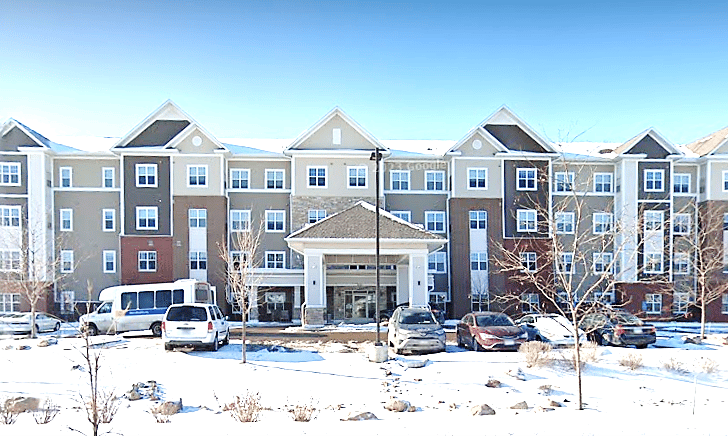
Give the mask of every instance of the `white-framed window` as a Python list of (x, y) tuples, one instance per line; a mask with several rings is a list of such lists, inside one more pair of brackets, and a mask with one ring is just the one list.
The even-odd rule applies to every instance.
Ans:
[(488, 189), (488, 179), (487, 181), (488, 173), (487, 168), (468, 168), (468, 189)]
[(0, 249), (0, 271), (20, 271), (20, 261), (21, 251), (18, 249)]
[(724, 171), (722, 172), (723, 188), (723, 192), (728, 192), (728, 171)]
[(20, 184), (21, 167), (20, 163), (16, 162), (2, 162), (0, 165), (0, 185), (7, 186), (19, 186)]
[(658, 253), (644, 253), (644, 274), (659, 274), (663, 272), (663, 258), (664, 256), (662, 252)]
[(691, 301), (690, 294), (687, 292), (675, 292), (673, 295), (673, 314), (686, 314)]
[(425, 189), (428, 191), (441, 191), (445, 190), (445, 186), (444, 182), (445, 178), (445, 171), (425, 171), (425, 178), (426, 184)]
[(554, 192), (569, 192), (573, 191), (574, 179), (574, 172), (554, 172)]
[(445, 212), (437, 211), (426, 211), (425, 216), (426, 230), (437, 233), (445, 233)]
[(533, 313), (538, 312), (539, 308), (539, 294), (533, 293), (525, 293), (521, 295), (521, 309), (523, 313)]
[(613, 215), (610, 213), (593, 213), (593, 234), (605, 234), (611, 232), (612, 228), (613, 219)]
[(348, 176), (348, 188), (367, 188), (368, 182), (368, 166), (353, 166), (347, 168)]
[(158, 230), (158, 225), (157, 215), (158, 210), (157, 207), (147, 207), (138, 206), (136, 209), (136, 224), (137, 222), (136, 230)]
[(573, 274), (573, 268), (574, 252), (563, 252), (558, 254), (557, 261), (556, 269), (558, 273), (565, 274)]
[(662, 231), (663, 227), (663, 220), (664, 212), (660, 211), (649, 210), (644, 212), (644, 232), (653, 231)]
[(406, 170), (390, 170), (390, 186), (391, 190), (410, 190), (410, 172)]
[(470, 229), (487, 229), (487, 211), (469, 211), (469, 225)]
[(281, 269), (285, 268), (285, 252), (281, 251), (266, 251), (265, 254), (266, 268)]
[(517, 176), (516, 178), (517, 180), (516, 189), (520, 191), (535, 191), (537, 188), (536, 178), (537, 176), (537, 172), (536, 168), (517, 168), (516, 171)]
[(332, 144), (335, 145), (341, 145), (341, 129), (339, 128), (333, 128), (332, 131)]
[(187, 165), (187, 173), (188, 187), (204, 187), (208, 186), (207, 182), (208, 166), (206, 165)]
[(69, 188), (73, 186), (72, 181), (72, 173), (73, 175), (72, 167), (59, 167), (59, 174), (60, 178), (59, 182), (59, 186), (65, 188)]
[(266, 218), (266, 232), (285, 232), (285, 211), (279, 210), (267, 210), (265, 214)]
[(517, 232), (537, 232), (537, 215), (536, 210), (528, 209), (517, 209)]
[(677, 275), (685, 275), (690, 273), (690, 258), (689, 253), (683, 252), (677, 252), (673, 254), (673, 273)]
[(674, 173), (673, 176), (673, 193), (690, 193), (691, 183), (691, 175), (683, 173)]
[(230, 210), (230, 228), (232, 232), (246, 231), (250, 231), (250, 210)]
[(206, 228), (207, 218), (207, 209), (188, 209), (189, 228)]
[(138, 251), (138, 272), (155, 272), (157, 269), (157, 251)]
[(602, 274), (612, 272), (613, 257), (613, 253), (609, 252), (603, 252), (599, 253), (593, 253), (593, 266), (592, 270), (594, 274)]
[(428, 272), (433, 273), (446, 273), (446, 253), (442, 252), (436, 252), (428, 254)]
[(664, 170), (660, 169), (646, 169), (644, 172), (644, 192), (664, 192)]
[(61, 262), (60, 265), (60, 273), (72, 273), (74, 270), (74, 254), (73, 250), (61, 250), (60, 253)]
[(574, 224), (575, 216), (573, 212), (556, 212), (555, 214), (556, 234), (574, 234)]
[(111, 167), (102, 167), (102, 188), (115, 188), (115, 168)]
[(0, 293), (0, 312), (20, 312), (21, 295), (18, 293)]
[(116, 273), (116, 251), (112, 250), (104, 250), (102, 254), (103, 262), (103, 273)]
[(0, 227), (20, 227), (20, 218), (21, 206), (0, 206)]
[(611, 193), (613, 188), (613, 173), (595, 173), (594, 178), (594, 192), (601, 193)]
[(413, 222), (412, 221), (412, 212), (408, 210), (394, 210), (390, 212), (390, 213), (400, 219), (409, 223)]
[(691, 230), (691, 214), (686, 214), (681, 213), (673, 215), (673, 233), (677, 235), (685, 235), (690, 234)]
[(721, 305), (721, 313), (724, 314), (728, 314), (728, 294), (724, 293), (722, 296)]
[(266, 189), (284, 189), (285, 183), (284, 176), (284, 170), (280, 169), (265, 169), (266, 181)]
[(115, 209), (102, 209), (102, 231), (107, 232), (115, 232)]
[(207, 269), (207, 253), (203, 251), (189, 251), (189, 260), (190, 270), (203, 271)]
[[(233, 270), (239, 270), (245, 265), (241, 265), (241, 261), (244, 264), (248, 262), (250, 254), (248, 251), (230, 251), (230, 258), (232, 262), (231, 266)], [(247, 266), (250, 267), (250, 265)]]
[(307, 166), (308, 180), (308, 187), (321, 188), (327, 187), (327, 166)]
[(488, 271), (488, 258), (487, 253), (483, 252), (475, 252), (470, 254), (470, 269), (473, 271)]
[(537, 256), (536, 252), (521, 252), (520, 254), (521, 262), (525, 271), (530, 272), (537, 272)]
[(662, 311), (662, 294), (645, 294), (644, 309), (645, 313), (650, 314), (660, 314)]
[(324, 210), (316, 209), (312, 209), (308, 211), (308, 223), (314, 223), (319, 221), (325, 218), (326, 216), (326, 211)]
[(232, 168), (230, 171), (230, 185), (232, 189), (250, 189), (250, 169)]
[(73, 231), (73, 209), (60, 209), (60, 231)]
[(157, 164), (135, 164), (136, 178), (136, 187), (157, 187)]

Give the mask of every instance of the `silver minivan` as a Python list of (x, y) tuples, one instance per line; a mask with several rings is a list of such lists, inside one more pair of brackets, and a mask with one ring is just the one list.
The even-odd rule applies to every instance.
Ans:
[(229, 324), (217, 305), (204, 303), (187, 303), (185, 304), (172, 304), (166, 311), (162, 325), (162, 337), (165, 350), (171, 350), (175, 347), (182, 346), (202, 347), (217, 351), (220, 345), (227, 345), (229, 341)]

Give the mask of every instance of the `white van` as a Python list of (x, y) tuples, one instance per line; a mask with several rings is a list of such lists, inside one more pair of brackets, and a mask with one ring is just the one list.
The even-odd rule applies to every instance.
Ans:
[(194, 279), (181, 279), (171, 283), (163, 283), (113, 286), (102, 290), (98, 298), (103, 302), (94, 312), (81, 316), (79, 320), (83, 330), (94, 336), (99, 333), (118, 333), (141, 330), (151, 330), (154, 336), (161, 336), (162, 332), (161, 324), (167, 309), (171, 304), (190, 303), (206, 303), (215, 304), (214, 288), (207, 283), (198, 281)]

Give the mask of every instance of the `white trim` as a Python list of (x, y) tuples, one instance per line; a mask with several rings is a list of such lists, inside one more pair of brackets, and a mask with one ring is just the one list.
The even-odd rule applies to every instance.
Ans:
[[(269, 251), (265, 251), (264, 254), (265, 261), (264, 263), (265, 267), (263, 268), (267, 269), (272, 270), (277, 270), (286, 269), (286, 253), (285, 251), (275, 250), (271, 250)], [(268, 256), (271, 255), (281, 255), (282, 257), (282, 266), (281, 268), (273, 267), (269, 267), (268, 264)], [(278, 262), (275, 259), (274, 262)]]
[(9, 169), (8, 176), (9, 181), (12, 173), (10, 171), (11, 168), (17, 168), (17, 183), (10, 182), (6, 183), (2, 183), (2, 177), (4, 177), (4, 173), (0, 173), (0, 186), (21, 186), (22, 182), (22, 166), (20, 162), (9, 161), (5, 162), (0, 162), (0, 170), (7, 165), (8, 171)]
[[(249, 192), (251, 188), (251, 178), (250, 176), (251, 172), (249, 168), (229, 167), (229, 188), (225, 191), (234, 191), (232, 192), (238, 191)], [(233, 187), (233, 183), (235, 180), (233, 177), (233, 172), (240, 172), (246, 174), (247, 188), (242, 188), (238, 187), (238, 188)]]
[[(643, 188), (644, 192), (665, 192), (665, 169), (661, 169), (645, 168), (643, 174)], [(648, 174), (652, 173), (660, 175), (659, 179), (661, 186), (659, 189), (654, 187), (648, 189)], [(653, 186), (657, 180), (652, 180)]]
[[(116, 251), (114, 250), (103, 250), (102, 253), (102, 272), (105, 274), (112, 274), (116, 273), (117, 268), (116, 267), (117, 262), (116, 257)], [(108, 254), (112, 254), (113, 260), (113, 269), (109, 270), (107, 270), (106, 265), (107, 267), (107, 262), (106, 255)]]
[[(597, 195), (613, 195), (614, 191), (614, 173), (599, 172), (595, 172), (594, 175), (592, 190), (592, 194)], [(597, 191), (597, 176), (609, 176), (610, 180), (609, 184), (610, 186), (610, 191)]]
[[(488, 176), (488, 167), (467, 167), (467, 181), (466, 190), (479, 190), (481, 191), (489, 189)], [(480, 178), (478, 178), (478, 172), (483, 171), (484, 173), (484, 186), (482, 187), (477, 186), (472, 188), (471, 183), (472, 179), (471, 176), (471, 171), (476, 171), (476, 176), (474, 180), (476, 181), (476, 185)]]
[[(286, 183), (285, 170), (277, 168), (273, 168), (269, 169), (265, 169), (264, 189), (268, 191), (278, 191), (282, 190), (286, 188)], [(275, 188), (277, 187), (269, 188), (268, 186), (269, 174), (279, 173), (279, 171), (282, 175), (282, 183), (281, 188)], [(274, 178), (274, 182), (277, 182), (277, 179)]]
[[(312, 189), (326, 189), (328, 186), (328, 165), (308, 165), (306, 168), (306, 187)], [(324, 186), (316, 185), (311, 185), (310, 182), (311, 175), (310, 172), (312, 170), (316, 170), (317, 174), (314, 176), (318, 183), (318, 180), (321, 176), (318, 175), (318, 170), (323, 169), (324, 171), (323, 179), (324, 179)], [(267, 181), (266, 184), (267, 187)]]
[[(517, 229), (516, 229), (518, 233), (530, 233), (537, 232), (538, 228), (538, 215), (536, 210), (532, 209), (518, 209), (516, 216)], [(530, 215), (533, 215), (533, 220), (530, 219)], [(533, 229), (530, 224), (533, 221)], [(521, 225), (523, 222), (524, 226)]]
[[(58, 170), (59, 178), (59, 184), (58, 186), (62, 188), (72, 188), (73, 186), (73, 167), (67, 166), (61, 166), (63, 167), (59, 167), (59, 172)], [(68, 171), (68, 179), (69, 185), (67, 186), (63, 186), (64, 176), (64, 171)]]
[[(516, 167), (516, 175), (515, 179), (516, 183), (516, 191), (536, 191), (538, 188), (538, 173), (537, 168), (533, 167)], [(527, 173), (525, 178), (523, 179), (528, 186), (530, 180), (533, 179), (533, 187), (520, 187), (521, 176), (520, 172), (523, 171)], [(529, 177), (531, 172), (533, 172), (533, 177)]]
[[(137, 252), (137, 272), (156, 272), (158, 269), (158, 264), (159, 260), (158, 258), (158, 254), (156, 250), (141, 250)], [(141, 257), (142, 253), (146, 253), (147, 257), (146, 261), (147, 263), (147, 268), (143, 269), (141, 267)], [(149, 253), (154, 253), (154, 268), (152, 269), (148, 267), (150, 261), (149, 257)]]
[[(575, 230), (575, 216), (574, 212), (554, 212), (555, 232), (557, 234), (574, 234)], [(559, 220), (560, 217), (569, 218), (561, 223)], [(564, 228), (559, 231), (559, 224), (562, 224)], [(570, 227), (570, 230), (567, 229)]]
[[(116, 230), (116, 211), (115, 209), (111, 209), (105, 208), (107, 209), (102, 209), (102, 231), (105, 232), (115, 232)], [(112, 228), (108, 229), (107, 227), (106, 229), (106, 212), (111, 212), (112, 214)]]
[[(286, 210), (265, 210), (265, 233), (285, 233), (286, 229)], [(277, 223), (279, 220), (271, 221), (269, 219), (269, 214), (273, 214), (276, 219), (278, 214), (282, 214), (282, 220), (281, 218), (282, 225), (282, 229), (269, 229), (269, 223)]]
[[(425, 182), (424, 191), (428, 193), (438, 193), (442, 192), (447, 193), (448, 189), (447, 188), (447, 183), (446, 172), (443, 170), (426, 170), (424, 178)], [(428, 186), (428, 174), (437, 175), (442, 175), (442, 189), (428, 189), (427, 184)], [(436, 185), (437, 181), (433, 179), (433, 184)], [(487, 184), (487, 172), (486, 174), (486, 186)]]
[[(208, 181), (209, 177), (209, 166), (206, 164), (186, 164), (186, 183), (188, 188), (207, 188), (209, 185)], [(190, 173), (192, 168), (204, 169), (204, 175), (201, 177), (199, 173), (195, 176), (198, 182), (197, 184), (191, 184), (191, 175)], [(199, 184), (199, 178), (204, 176), (204, 184)]]
[[(425, 211), (425, 230), (434, 233), (446, 233), (447, 225), (447, 217), (445, 211)], [(437, 224), (441, 221), (436, 219), (441, 216), (442, 220), (443, 230), (436, 230)], [(432, 217), (432, 222), (434, 225), (435, 229), (428, 229), (430, 222)]]
[[(157, 206), (136, 206), (135, 211), (135, 216), (136, 230), (158, 230), (159, 224), (159, 212)], [(140, 226), (140, 218), (139, 213), (143, 210), (148, 212), (154, 210), (154, 226)], [(149, 221), (149, 216), (147, 216), (146, 220)]]
[[(346, 175), (347, 179), (346, 181), (346, 185), (348, 189), (368, 189), (369, 171), (369, 167), (366, 165), (353, 165), (351, 166), (347, 166)], [(356, 170), (357, 172), (356, 178), (358, 184), (359, 174), (359, 170), (364, 170), (364, 186), (358, 186), (360, 185), (352, 186), (351, 183), (351, 177), (350, 170)]]
[[(60, 250), (60, 272), (64, 274), (69, 274), (74, 272), (74, 254), (73, 250)], [(70, 263), (70, 267), (66, 268), (66, 263)], [(66, 260), (66, 256), (70, 256), (70, 258)]]
[[(158, 172), (158, 163), (136, 163), (135, 166), (135, 186), (138, 188), (154, 188), (158, 187), (158, 181), (159, 177)], [(154, 183), (152, 184), (147, 183), (141, 184), (139, 182), (139, 171), (141, 167), (148, 169), (153, 168)], [(144, 174), (145, 182), (148, 181), (149, 174)]]
[[(394, 169), (389, 171), (390, 191), (393, 192), (409, 192), (411, 187), (411, 171), (409, 170)], [(403, 180), (399, 179), (400, 188), (396, 189), (394, 187), (394, 173), (401, 174), (406, 174), (406, 178), (407, 188), (403, 190), (401, 187)]]
[[(73, 209), (69, 208), (63, 208), (59, 210), (59, 231), (66, 232), (72, 232), (74, 227), (73, 224)], [(64, 227), (64, 213), (68, 213), (68, 218), (69, 224), (68, 228)]]
[[(116, 188), (116, 181), (115, 177), (116, 173), (115, 171), (115, 167), (102, 167), (101, 175), (102, 173), (101, 188), (104, 189), (112, 189)], [(105, 183), (106, 179), (105, 174), (107, 170), (111, 170), (111, 186), (107, 187)]]

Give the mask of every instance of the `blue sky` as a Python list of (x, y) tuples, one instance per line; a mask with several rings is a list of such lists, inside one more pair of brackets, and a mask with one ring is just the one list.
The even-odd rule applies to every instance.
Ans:
[(728, 125), (728, 6), (724, 2), (586, 1), (371, 2), (333, 1), (187, 1), (153, 2), (99, 1), (47, 2), (8, 0), (0, 14), (0, 121), (12, 116), (45, 134), (122, 136), (169, 97), (217, 137), (290, 138), (299, 135), (337, 104), (379, 139), (457, 139), (505, 103), (536, 130), (553, 140), (568, 139), (586, 130), (579, 140), (621, 142), (652, 126), (676, 143), (685, 143)]

